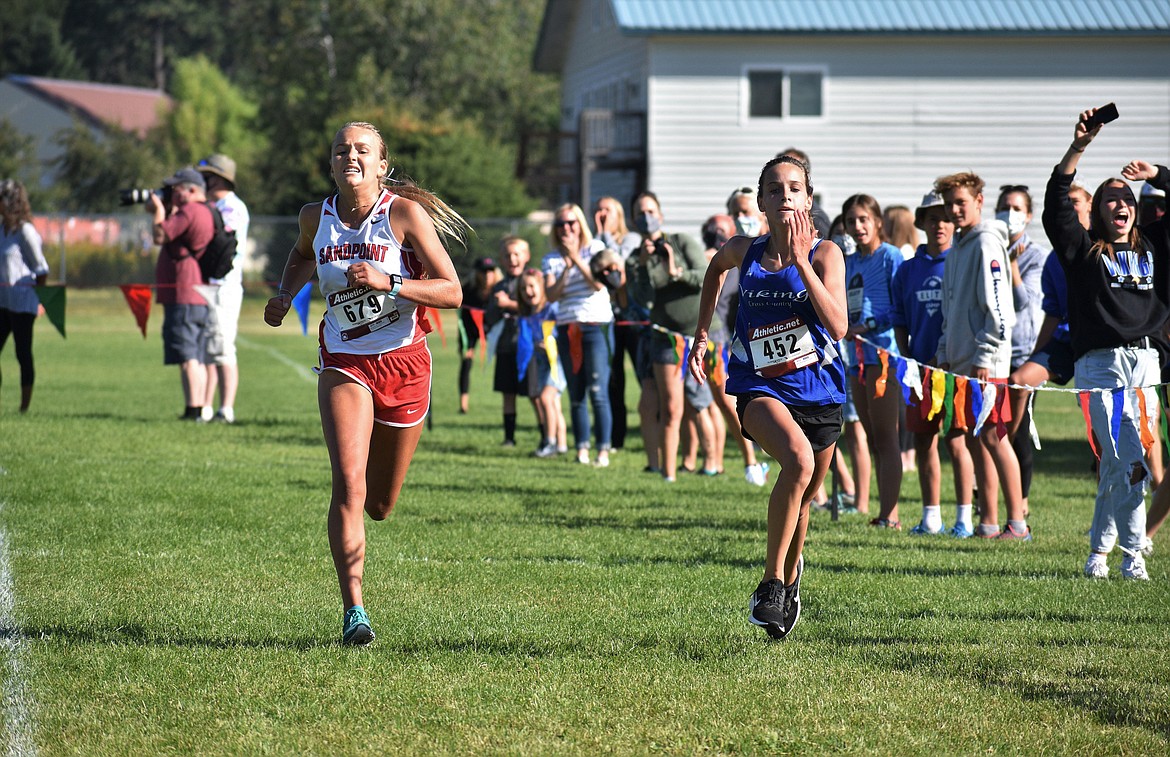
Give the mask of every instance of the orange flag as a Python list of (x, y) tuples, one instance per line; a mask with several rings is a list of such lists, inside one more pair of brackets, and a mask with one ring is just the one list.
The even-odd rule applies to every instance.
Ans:
[[(954, 416), (952, 424), (952, 429), (967, 430), (968, 426), (967, 419), (967, 399), (968, 379), (958, 375), (955, 380), (955, 388), (953, 400), (954, 408)], [(944, 428), (943, 433), (947, 432)]]
[(146, 339), (146, 329), (151, 306), (152, 294), (150, 285), (131, 284), (129, 285), (121, 285), (121, 289), (143, 335)]
[(1147, 405), (1145, 392), (1143, 388), (1139, 387), (1135, 389), (1140, 409), (1140, 437), (1143, 448), (1148, 452), (1155, 443), (1155, 439), (1151, 429), (1151, 423)]
[(889, 355), (888, 351), (878, 348), (878, 352), (881, 368), (881, 372), (875, 383), (874, 392), (875, 399), (883, 397), (886, 390), (888, 375), (889, 365), (888, 361)]

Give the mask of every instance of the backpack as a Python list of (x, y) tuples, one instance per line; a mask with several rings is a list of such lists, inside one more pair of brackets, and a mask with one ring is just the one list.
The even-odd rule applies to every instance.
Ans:
[(212, 279), (222, 279), (233, 268), (233, 261), (237, 248), (237, 240), (235, 231), (226, 228), (223, 217), (218, 208), (212, 202), (206, 202), (207, 207), (211, 210), (214, 223), (214, 233), (212, 238), (198, 262), (204, 283), (208, 282)]

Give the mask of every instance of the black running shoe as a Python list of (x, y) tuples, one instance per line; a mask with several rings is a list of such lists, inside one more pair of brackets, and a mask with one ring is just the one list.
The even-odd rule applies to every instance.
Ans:
[(770, 579), (760, 583), (751, 598), (749, 619), (751, 623), (763, 627), (772, 638), (779, 639), (785, 638), (786, 630), (784, 625), (785, 615), (785, 587), (780, 579)]
[(784, 635), (790, 633), (795, 626), (799, 619), (801, 610), (801, 602), (799, 592), (804, 560), (801, 553), (796, 568), (796, 576), (792, 584), (785, 588), (784, 611)]

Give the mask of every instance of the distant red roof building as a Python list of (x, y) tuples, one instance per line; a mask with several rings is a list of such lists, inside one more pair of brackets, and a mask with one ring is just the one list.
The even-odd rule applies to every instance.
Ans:
[(143, 137), (150, 128), (159, 123), (161, 113), (171, 106), (171, 99), (164, 91), (135, 87), (14, 75), (6, 77), (6, 81), (32, 95), (37, 96), (94, 124), (107, 127), (115, 126)]

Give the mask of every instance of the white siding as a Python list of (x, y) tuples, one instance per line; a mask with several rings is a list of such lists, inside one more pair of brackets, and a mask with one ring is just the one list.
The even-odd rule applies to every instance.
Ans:
[[(1104, 130), (1081, 164), (1081, 175), (1091, 188), (1133, 158), (1170, 163), (1170, 46), (1155, 38), (1102, 42), (1064, 39), (947, 39), (938, 41), (823, 38), (799, 42), (778, 38), (653, 38), (649, 58), (649, 187), (661, 197), (670, 226), (695, 233), (705, 217), (719, 210), (732, 187), (757, 180), (760, 167), (780, 150), (794, 145), (811, 154), (814, 185), (831, 217), (850, 193), (872, 193), (883, 205), (904, 204), (913, 208), (938, 175), (971, 169), (986, 179), (989, 211), (999, 185), (1018, 182), (1031, 186), (1038, 205), (1032, 235), (1041, 237), (1039, 205), (1045, 181), (1070, 140), (1076, 115), (1083, 109), (1115, 100), (1122, 117)], [(826, 70), (823, 119), (742, 119), (741, 75), (746, 65), (820, 67)], [(1086, 47), (1125, 44), (1126, 54), (1109, 53), (1111, 65), (1102, 67), (1103, 55), (1084, 55)]]
[(646, 59), (647, 39), (643, 37), (628, 37), (621, 35), (614, 22), (609, 3), (602, 0), (584, 0), (579, 6), (562, 77), (562, 128), (571, 132), (577, 131), (580, 110), (585, 107), (596, 107), (617, 110), (643, 110), (645, 106)]

